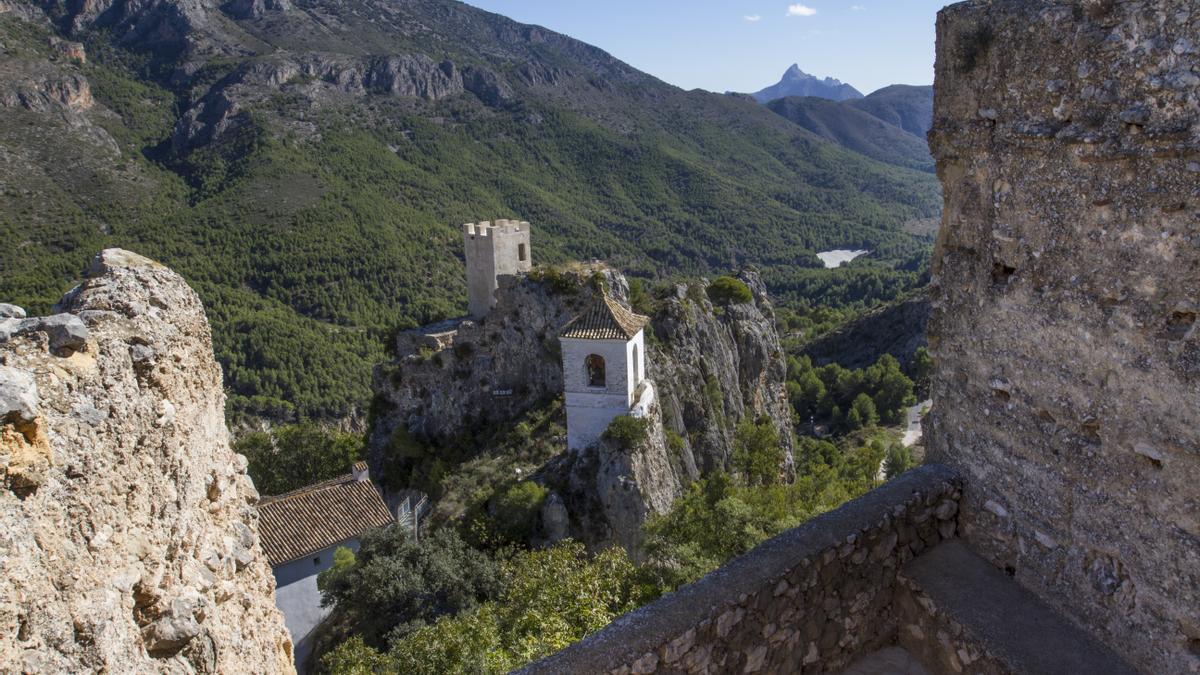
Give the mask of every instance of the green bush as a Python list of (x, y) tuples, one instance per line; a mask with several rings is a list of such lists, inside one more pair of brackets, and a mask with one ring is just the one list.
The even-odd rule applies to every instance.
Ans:
[(509, 487), (494, 498), (492, 506), (492, 517), (493, 529), (498, 536), (510, 543), (523, 545), (528, 544), (534, 533), (540, 509), (548, 493), (544, 487), (531, 481), (521, 481)]
[(582, 544), (571, 542), (540, 551), (519, 553), (501, 564), (502, 591), (496, 600), (454, 617), (446, 617), (394, 643), (390, 654), (396, 671), (413, 675), (451, 673), (506, 673), (559, 650), (591, 633), (601, 629), (618, 616), (652, 599), (638, 582), (634, 567), (623, 550), (615, 547), (591, 556)]
[(753, 296), (747, 285), (740, 280), (730, 276), (720, 276), (713, 281), (707, 289), (708, 298), (716, 305), (741, 304), (753, 301)]
[(640, 445), (648, 438), (649, 422), (643, 418), (635, 418), (625, 415), (621, 415), (613, 419), (604, 435), (624, 451), (631, 451)]
[(734, 449), (732, 460), (734, 466), (747, 485), (771, 485), (779, 482), (781, 467), (785, 453), (779, 442), (779, 431), (769, 419), (761, 419), (755, 422), (746, 417), (738, 425), (735, 432)]
[(352, 562), (336, 565), (319, 577), (323, 606), (336, 606), (342, 627), (363, 638), (369, 646), (385, 648), (389, 642), (447, 614), (452, 615), (472, 608), (498, 591), (498, 569), (494, 561), (483, 553), (469, 547), (453, 529), (445, 528), (437, 529), (423, 537), (419, 543), (410, 538), (407, 529), (395, 525), (370, 531), (362, 537), (360, 549)]

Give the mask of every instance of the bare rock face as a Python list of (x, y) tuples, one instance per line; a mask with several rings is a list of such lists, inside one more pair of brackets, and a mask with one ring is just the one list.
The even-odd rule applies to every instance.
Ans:
[(773, 307), (758, 273), (746, 270), (738, 275), (752, 292), (753, 301), (714, 308), (707, 295), (706, 282), (678, 286), (652, 321), (657, 344), (648, 354), (647, 373), (659, 386), (664, 425), (682, 437), (684, 449), (676, 461), (693, 480), (704, 472), (728, 467), (737, 423), (744, 418), (767, 418), (775, 423), (786, 454), (785, 472), (791, 469), (792, 456), (791, 409), (786, 392), (786, 361), (776, 329)]
[(85, 282), (62, 299), (57, 316), (41, 319), (4, 319), (22, 324), (21, 330), (0, 334), (0, 566), (5, 583), (0, 586), (0, 664), (22, 672), (292, 672), (291, 644), (273, 600), (273, 579), (257, 538), (256, 492), (245, 471), (245, 460), (229, 448), (220, 370), (213, 357), (210, 332), (200, 300), (179, 276), (153, 261), (112, 248), (96, 257)]
[[(787, 453), (784, 474), (791, 470), (790, 410), (784, 386), (786, 366), (774, 323), (773, 310), (758, 275), (748, 271), (740, 277), (753, 291), (754, 301), (714, 309), (701, 282), (679, 287), (652, 319), (654, 338), (647, 338), (647, 374), (655, 389), (655, 401), (648, 414), (650, 433), (641, 448), (622, 449), (605, 440), (582, 453), (561, 454), (545, 466), (537, 478), (550, 488), (566, 509), (572, 536), (592, 544), (618, 543), (636, 552), (642, 524), (650, 514), (664, 512), (687, 485), (709, 471), (728, 467), (739, 420), (765, 418), (776, 424)], [(384, 466), (385, 449), (400, 430), (441, 447), (454, 447), (478, 432), (513, 423), (524, 413), (560, 395), (563, 387), (559, 331), (574, 317), (591, 305), (601, 286), (620, 302), (626, 302), (629, 284), (621, 274), (600, 264), (565, 272), (537, 270), (527, 276), (501, 278), (495, 307), (483, 321), (453, 321), (399, 335), (396, 360), (376, 368), (371, 442), (379, 475), (405, 475), (405, 467)], [(557, 529), (564, 520), (556, 505), (553, 519)]]
[(693, 477), (682, 470), (667, 443), (660, 406), (657, 401), (648, 409), (646, 437), (632, 447), (626, 448), (609, 438), (602, 438), (593, 446), (583, 451), (561, 455), (551, 463), (545, 477), (551, 482), (553, 498), (563, 493), (566, 513), (571, 517), (571, 530), (575, 537), (598, 548), (615, 544), (623, 547), (636, 559), (641, 559), (642, 527), (651, 516), (666, 513)]
[(1073, 618), (1149, 673), (1197, 672), (1200, 663), (1200, 393), (1200, 141), (1200, 12), (1192, 0), (1051, 2), (982, 0), (954, 5), (939, 15), (935, 115), (931, 140), (947, 204), (935, 261), (930, 344), (937, 363), (928, 436), (930, 457), (958, 468), (967, 480), (961, 526), (970, 543), (1059, 610)]

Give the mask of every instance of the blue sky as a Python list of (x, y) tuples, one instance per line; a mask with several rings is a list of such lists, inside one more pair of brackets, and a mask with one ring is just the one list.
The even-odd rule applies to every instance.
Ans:
[(719, 91), (755, 91), (774, 83), (793, 62), (811, 74), (836, 77), (867, 93), (889, 84), (932, 84), (933, 74), (935, 16), (949, 0), (806, 0), (802, 2), (737, 0), (467, 0), (469, 4), (528, 23), (541, 25), (600, 47), (627, 63), (680, 87)]

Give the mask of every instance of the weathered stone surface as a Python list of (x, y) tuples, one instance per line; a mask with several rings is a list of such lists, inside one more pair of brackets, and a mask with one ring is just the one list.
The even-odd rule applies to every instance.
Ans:
[(665, 307), (653, 316), (652, 328), (660, 346), (648, 352), (647, 374), (658, 386), (664, 425), (680, 435), (685, 443), (678, 463), (691, 479), (716, 468), (727, 468), (731, 457), (737, 421), (765, 416), (776, 424), (786, 456), (783, 473), (790, 476), (792, 456), (791, 408), (785, 391), (786, 363), (775, 325), (773, 305), (757, 272), (745, 271), (737, 275), (753, 293), (753, 302), (714, 308), (706, 295), (707, 284), (680, 285), (665, 301)]
[(12, 318), (21, 319), (26, 318), (26, 311), (22, 308), (18, 306), (6, 303), (0, 303), (0, 319)]
[[(0, 345), (0, 556), (0, 668), (34, 672), (292, 672), (291, 645), (273, 601), (273, 581), (262, 549), (242, 545), (257, 530), (256, 493), (244, 473), (245, 463), (229, 448), (220, 371), (213, 357), (210, 330), (199, 299), (177, 274), (140, 256), (110, 249), (97, 258), (86, 281), (63, 299), (58, 320), (33, 319), (40, 329), (21, 332)], [(152, 367), (137, 368), (131, 347), (142, 345), (159, 355)], [(52, 344), (77, 346), (82, 316), (88, 320), (86, 348), (51, 351)]]
[(37, 319), (27, 319), (22, 324), (29, 324), (29, 328), (20, 332), (28, 330), (45, 332), (48, 336), (50, 349), (55, 353), (70, 352), (81, 350), (86, 346), (89, 332), (87, 328), (79, 317), (63, 313)]
[(1200, 332), (1197, 327), (1200, 268), (1200, 191), (1193, 166), (1199, 157), (1200, 57), (1194, 46), (1200, 15), (1191, 0), (1148, 2), (977, 1), (956, 4), (939, 15), (935, 125), (930, 137), (947, 203), (935, 259), (930, 342), (937, 361), (933, 411), (927, 430), (929, 456), (960, 468), (967, 484), (959, 526), (972, 545), (1026, 586), (1149, 672), (1191, 672), (1200, 667), (1196, 641), (1182, 627), (1200, 604)]

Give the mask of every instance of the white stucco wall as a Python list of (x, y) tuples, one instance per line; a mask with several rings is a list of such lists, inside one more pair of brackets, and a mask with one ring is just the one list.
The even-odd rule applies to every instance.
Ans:
[(293, 642), (295, 661), (298, 670), (305, 672), (305, 664), (312, 650), (312, 632), (327, 616), (332, 609), (320, 607), (321, 595), (317, 587), (317, 575), (332, 566), (334, 551), (340, 546), (345, 546), (356, 552), (360, 549), (358, 539), (351, 539), (300, 559), (272, 568), (276, 583), (276, 605), (284, 613), (286, 626)]
[[(600, 438), (614, 417), (629, 413), (637, 383), (645, 378), (645, 357), (644, 334), (640, 330), (632, 340), (590, 340), (567, 338), (561, 339), (564, 374), (564, 387), (568, 434), (568, 449), (575, 450), (586, 448)], [(588, 386), (586, 358), (594, 353), (605, 359), (607, 387), (600, 388)]]

